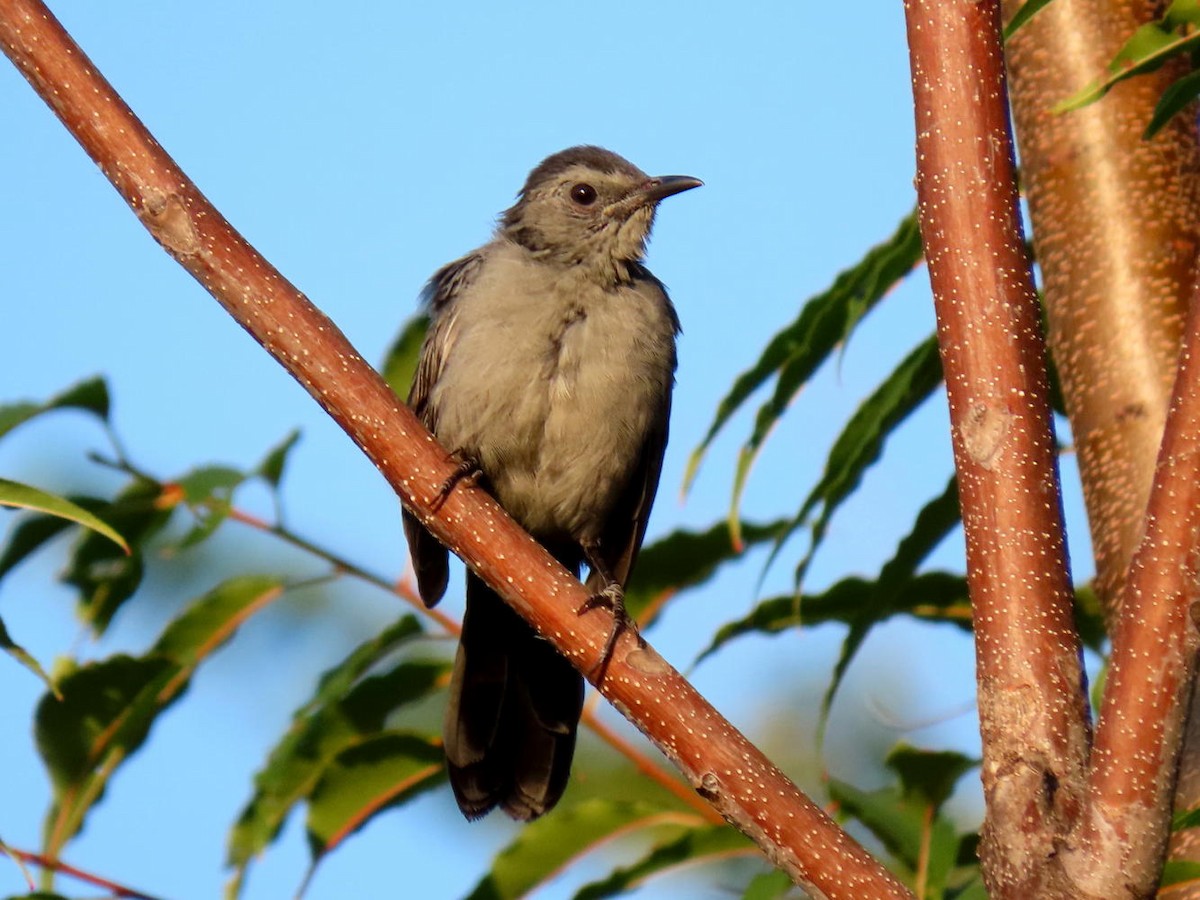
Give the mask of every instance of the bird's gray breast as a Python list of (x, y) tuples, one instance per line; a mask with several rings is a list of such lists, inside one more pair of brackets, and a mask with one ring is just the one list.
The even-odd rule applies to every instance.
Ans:
[(590, 282), (583, 273), (529, 261), (517, 254), (495, 252), (474, 281), (443, 314), (454, 316), (444, 365), (430, 398), (437, 411), (439, 440), (477, 459), (500, 503), (525, 527), (543, 540), (565, 535), (577, 541), (596, 537), (639, 462), (649, 433), (663, 427), (675, 364), (673, 315), (666, 295), (654, 280), (640, 280), (611, 289)]

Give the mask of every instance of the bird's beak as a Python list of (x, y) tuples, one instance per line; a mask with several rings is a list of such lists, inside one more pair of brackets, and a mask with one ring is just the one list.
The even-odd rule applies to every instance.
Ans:
[(665, 198), (703, 185), (700, 179), (690, 176), (671, 175), (651, 178), (638, 190), (637, 194), (644, 204), (654, 204)]

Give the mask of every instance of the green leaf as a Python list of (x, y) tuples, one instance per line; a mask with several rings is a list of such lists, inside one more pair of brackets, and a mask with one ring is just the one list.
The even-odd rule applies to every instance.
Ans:
[(144, 544), (159, 532), (170, 518), (171, 510), (160, 503), (162, 488), (158, 483), (143, 479), (135, 479), (110, 503), (97, 507), (93, 512), (107, 522), (129, 542), (130, 553), (125, 553), (94, 532), (85, 533), (74, 547), (61, 580), (79, 589), (78, 609), (81, 616), (97, 635), (102, 634), (119, 608), (138, 589), (144, 570)]
[(950, 796), (962, 776), (980, 765), (980, 761), (953, 751), (932, 751), (922, 750), (903, 743), (891, 749), (884, 763), (899, 776), (904, 795), (938, 811)]
[(964, 576), (941, 572), (931, 572), (918, 575), (906, 581), (890, 595), (891, 599), (886, 607), (880, 609), (878, 583), (855, 577), (843, 579), (822, 593), (802, 596), (786, 595), (763, 600), (748, 616), (723, 626), (699, 659), (704, 658), (732, 639), (750, 633), (774, 634), (803, 625), (812, 626), (835, 621), (854, 625), (863, 620), (878, 623), (898, 613), (907, 613), (919, 618), (948, 623), (970, 629), (971, 614)]
[(961, 836), (960, 844), (958, 853), (957, 864), (960, 868), (965, 867), (974, 868), (977, 873), (979, 866), (979, 854), (980, 836), (978, 832), (971, 832)]
[(79, 383), (42, 403), (28, 401), (0, 406), (0, 439), (18, 426), (40, 415), (55, 410), (72, 408), (91, 413), (107, 423), (109, 413), (110, 401), (106, 382), (101, 378), (96, 377)]
[(40, 701), (35, 720), (35, 735), (39, 749), (58, 794), (64, 794), (93, 772), (99, 759), (115, 744), (124, 743), (130, 751), (143, 740), (150, 723), (144, 719), (134, 723), (129, 718), (131, 707), (147, 686), (161, 687), (179, 669), (171, 660), (159, 657), (134, 657), (122, 654), (72, 670), (60, 679), (61, 701), (47, 694)]
[(293, 431), (281, 442), (271, 449), (255, 469), (248, 472), (225, 465), (210, 465), (196, 468), (167, 487), (174, 488), (179, 500), (185, 502), (195, 517), (195, 525), (177, 545), (178, 550), (194, 546), (210, 537), (226, 519), (232, 509), (234, 493), (244, 482), (260, 476), (273, 491), (277, 490), (290, 452), (299, 440), (300, 431)]
[(680, 828), (693, 829), (705, 823), (698, 816), (665, 811), (645, 803), (630, 803), (593, 799), (568, 807), (559, 807), (553, 814), (525, 826), (513, 842), (495, 858), (492, 869), (468, 896), (468, 900), (506, 900), (524, 896), (557, 874), (568, 862), (610, 839), (652, 829), (673, 828), (678, 836)]
[(198, 664), (223, 643), (249, 614), (278, 597), (283, 587), (277, 579), (260, 576), (247, 576), (228, 580), (192, 604), (166, 628), (150, 652), (140, 659), (122, 654), (74, 670), (58, 680), (62, 700), (46, 695), (39, 703), (35, 719), (35, 738), (55, 788), (55, 799), (46, 822), (46, 850), (54, 856), (83, 825), (87, 813), (101, 797), (114, 771), (142, 745), (158, 716), (182, 694)]
[(1102, 659), (1100, 668), (1090, 686), (1090, 700), (1094, 717), (1098, 716), (1103, 704), (1102, 703), (1109, 673), (1110, 659), (1106, 657)]
[(1176, 860), (1168, 859), (1164, 865), (1160, 885), (1160, 889), (1171, 888), (1181, 888), (1188, 885), (1194, 886), (1200, 883), (1200, 863), (1189, 860)]
[[(947, 889), (945, 896), (948, 900), (989, 900), (989, 895), (980, 875), (974, 874), (966, 883), (955, 889)], [(973, 868), (978, 869), (977, 861)]]
[(796, 581), (802, 583), (812, 558), (822, 542), (833, 515), (848, 496), (858, 487), (865, 472), (880, 458), (885, 443), (893, 431), (932, 394), (941, 382), (942, 374), (936, 336), (930, 336), (913, 350), (857, 409), (836, 440), (828, 455), (822, 476), (810, 492), (797, 515), (777, 540), (773, 557), (791, 533), (803, 524), (819, 505), (820, 511), (811, 528), (811, 542), (807, 553), (797, 568)]
[(1200, 28), (1200, 2), (1196, 0), (1172, 0), (1164, 14), (1161, 20), (1163, 27), (1173, 29)]
[(1200, 94), (1200, 71), (1192, 71), (1174, 82), (1166, 88), (1155, 107), (1152, 117), (1143, 134), (1143, 140), (1150, 140), (1177, 114), (1186, 110)]
[(1142, 26), (1134, 32), (1109, 63), (1107, 76), (1091, 83), (1079, 92), (1056, 105), (1051, 112), (1060, 113), (1081, 108), (1099, 99), (1118, 83), (1134, 76), (1155, 71), (1173, 57), (1190, 52), (1200, 47), (1200, 2), (1196, 0), (1173, 0), (1166, 12), (1160, 19)]
[(1101, 654), (1107, 637), (1104, 609), (1091, 583), (1076, 585), (1073, 608), (1075, 625), (1084, 645)]
[(23, 648), (13, 641), (3, 621), (0, 619), (0, 649), (2, 649), (37, 676), (55, 696), (62, 699), (57, 687), (37, 660)]
[(860, 790), (846, 782), (831, 777), (828, 783), (831, 798), (840, 808), (840, 812), (863, 822), (894, 856), (911, 870), (916, 868), (920, 852), (925, 812), (921, 804), (906, 800), (897, 786), (891, 786), (869, 792)]
[(190, 672), (206, 657), (223, 645), (249, 616), (278, 599), (286, 588), (281, 580), (273, 576), (249, 575), (228, 579), (190, 605), (166, 627), (150, 652), (169, 658)]
[(752, 845), (744, 835), (729, 826), (703, 823), (687, 830), (681, 835), (660, 843), (634, 865), (618, 869), (601, 881), (589, 884), (576, 893), (575, 900), (598, 900), (619, 895), (642, 885), (649, 879), (685, 865), (695, 865), (709, 861), (726, 859), (733, 854), (754, 853)]
[(912, 872), (917, 871), (924, 853), (922, 848), (927, 846), (926, 887), (925, 896), (931, 898), (941, 897), (949, 875), (955, 866), (960, 840), (953, 827), (943, 816), (931, 815), (928, 805), (911, 796), (905, 796), (898, 787), (893, 786), (870, 792), (862, 791), (842, 781), (829, 779), (830, 796), (840, 805), (842, 812), (859, 820)]
[(892, 557), (880, 570), (879, 581), (886, 586), (897, 585), (914, 575), (917, 569), (928, 557), (961, 523), (961, 516), (957, 480), (956, 476), (951, 476), (942, 494), (926, 503), (919, 512), (909, 533), (902, 539)]
[(408, 614), (373, 638), (360, 645), (347, 658), (322, 676), (313, 697), (294, 713), (292, 725), (255, 777), (255, 791), (228, 837), (228, 864), (237, 869), (234, 884), (238, 886), (250, 861), (274, 841), (293, 807), (309, 796), (327, 766), (344, 750), (381, 730), (385, 721), (396, 709), (430, 695), (447, 667), (440, 663), (402, 663), (389, 672), (363, 679), (364, 674), (386, 657), (425, 634), (416, 618)]
[(752, 458), (772, 425), (803, 385), (836, 348), (847, 339), (857, 324), (899, 280), (905, 277), (920, 260), (922, 251), (915, 210), (907, 216), (888, 240), (870, 250), (855, 266), (840, 273), (829, 288), (806, 303), (797, 319), (771, 339), (759, 360), (748, 370), (739, 375), (730, 391), (720, 403), (715, 417), (700, 445), (691, 454), (684, 480), (684, 491), (689, 489), (709, 446), (731, 417), (756, 390), (772, 377), (778, 378), (773, 398), (759, 411), (753, 436), (742, 451), (743, 457)]
[[(337, 769), (347, 752), (374, 741), (382, 732), (384, 722), (393, 711), (428, 697), (445, 678), (446, 664), (413, 662), (401, 664), (388, 673), (368, 678), (351, 688), (344, 697), (330, 698), (329, 705), (315, 710), (309, 718), (297, 720), (255, 778), (256, 792), (230, 833), (228, 858), (235, 871), (225, 894), (230, 898), (238, 895), (250, 862), (275, 840), (292, 809), (302, 801), (312, 798), (328, 773)], [(432, 735), (416, 736), (434, 746), (440, 746)], [(334, 780), (327, 789), (337, 790), (343, 781)], [(412, 793), (396, 797), (396, 803), (408, 798)], [(327, 805), (336, 804), (337, 798), (326, 798)], [(441, 764), (432, 777), (441, 778)], [(424, 790), (424, 781), (413, 790)]]
[[(723, 626), (697, 661), (702, 660), (729, 640), (751, 632), (771, 634), (803, 625), (812, 626), (829, 622), (842, 622), (850, 626), (822, 703), (819, 730), (822, 734), (838, 689), (854, 657), (872, 628), (897, 614), (909, 614), (915, 618), (948, 623), (969, 630), (971, 626), (971, 609), (965, 576), (940, 572), (899, 575), (899, 560), (913, 552), (911, 543), (921, 527), (921, 518), (928, 513), (930, 519), (938, 519), (937, 507), (948, 497), (944, 494), (924, 509), (912, 534), (902, 542), (896, 556), (884, 568), (879, 579), (873, 582), (854, 577), (843, 579), (822, 594), (797, 597), (790, 595), (763, 601), (745, 618)], [(914, 557), (910, 559), (914, 568), (923, 557)], [(937, 544), (931, 540), (929, 550)]]
[(310, 799), (307, 820), (307, 835), (315, 863), (380, 812), (407, 801), (442, 782), (445, 772), (440, 742), (412, 733), (393, 731), (378, 734), (342, 751), (325, 770)]
[(1176, 811), (1172, 817), (1171, 830), (1173, 833), (1200, 826), (1200, 808), (1192, 808), (1192, 809)]
[(859, 578), (846, 578), (822, 594), (788, 595), (761, 601), (749, 615), (722, 626), (697, 661), (702, 660), (733, 638), (754, 632), (771, 635), (803, 624), (815, 625), (827, 622), (841, 622), (851, 626), (822, 706), (822, 726), (842, 678), (871, 627), (903, 611), (936, 622), (947, 622), (971, 628), (971, 608), (964, 576), (936, 574), (912, 578), (918, 567), (960, 523), (958, 481), (951, 478), (942, 494), (924, 505), (912, 527), (873, 583)]
[[(8, 543), (0, 554), (0, 579), (26, 558), (35, 552), (46, 543), (72, 526), (70, 521), (55, 516), (43, 515), (25, 516), (11, 532)], [(83, 505), (89, 502), (75, 497), (72, 502)], [(93, 508), (103, 505), (103, 501), (94, 501)]]
[(429, 323), (429, 317), (424, 314), (417, 314), (407, 322), (387, 352), (381, 373), (384, 379), (396, 394), (402, 398), (407, 397), (415, 373), (420, 352)]
[(765, 542), (775, 537), (787, 521), (781, 520), (767, 524), (742, 523), (739, 528), (743, 544), (737, 545), (727, 522), (722, 521), (701, 532), (677, 530), (643, 549), (639, 555), (633, 578), (625, 594), (626, 609), (647, 627), (655, 617), (642, 619), (641, 614), (659, 598), (706, 582), (722, 565), (739, 557), (746, 547)]
[[(873, 627), (898, 612), (897, 605), (906, 603), (904, 592), (912, 587), (917, 568), (961, 521), (956, 477), (951, 477), (946, 489), (940, 496), (928, 502), (919, 513), (909, 534), (902, 539), (891, 559), (882, 567), (870, 598), (857, 616), (849, 620), (850, 629), (844, 640), (822, 703), (818, 731), (822, 738), (836, 694), (857, 652)], [(952, 575), (953, 581), (934, 585), (945, 591), (941, 598), (948, 600), (951, 620), (955, 624), (970, 623), (970, 610), (965, 579)]]
[(297, 429), (291, 432), (277, 445), (271, 449), (255, 469), (255, 474), (264, 479), (273, 490), (277, 490), (281, 481), (289, 454), (299, 441), (302, 433)]
[(789, 895), (794, 886), (790, 878), (782, 870), (775, 869), (755, 876), (749, 883), (743, 893), (742, 900), (777, 900)]
[(220, 465), (210, 465), (194, 469), (175, 481), (175, 485), (183, 491), (183, 501), (191, 505), (210, 504), (229, 501), (232, 497), (234, 490), (244, 482), (248, 476), (243, 472), (232, 467)]
[(211, 465), (194, 469), (169, 486), (177, 489), (195, 517), (195, 525), (176, 546), (179, 550), (197, 545), (212, 535), (226, 519), (231, 509), (234, 491), (251, 476), (230, 466)]
[(62, 700), (46, 694), (39, 703), (35, 718), (35, 739), (54, 786), (54, 800), (45, 823), (45, 851), (55, 857), (68, 840), (81, 829), (88, 810), (100, 799), (110, 776), (123, 760), (142, 744), (161, 705), (155, 701), (167, 684), (179, 674), (179, 666), (166, 658), (118, 656), (87, 665), (60, 678), (58, 683)]
[[(394, 653), (400, 648), (425, 635), (419, 619), (408, 613), (375, 636), (361, 643), (340, 663), (323, 674), (319, 680), (316, 694), (293, 716), (296, 721), (312, 716), (328, 706), (347, 697), (363, 675), (387, 656)], [(392, 712), (393, 707), (385, 712)]]
[(94, 531), (115, 543), (128, 555), (130, 547), (121, 535), (101, 519), (84, 508), (66, 498), (51, 494), (31, 486), (0, 478), (0, 505), (36, 510), (48, 515), (74, 522)]
[(1026, 0), (1005, 26), (1003, 34), (1005, 41), (1010, 40), (1017, 31), (1022, 27), (1039, 11), (1048, 4), (1051, 0)]

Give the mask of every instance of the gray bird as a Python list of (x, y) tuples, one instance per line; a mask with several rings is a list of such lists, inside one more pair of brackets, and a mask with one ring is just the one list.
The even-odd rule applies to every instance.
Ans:
[[(610, 608), (616, 618), (604, 658), (627, 623), (622, 594), (643, 539), (666, 445), (679, 323), (663, 285), (641, 263), (659, 200), (703, 184), (688, 176), (650, 177), (618, 155), (594, 146), (578, 146), (550, 156), (531, 172), (514, 205), (502, 215), (492, 241), (434, 273), (422, 296), (432, 317), (408, 401), (426, 425), (512, 516), (573, 573), (586, 563), (592, 599), (580, 612), (599, 606)], [(450, 782), (463, 815), (474, 820), (498, 806), (516, 820), (532, 820), (555, 806), (567, 783), (583, 701), (583, 680), (576, 670), (478, 578), (467, 572), (465, 619), (450, 686), (443, 736)], [(421, 596), (428, 607), (439, 601), (448, 583), (448, 552), (408, 513), (404, 524)]]

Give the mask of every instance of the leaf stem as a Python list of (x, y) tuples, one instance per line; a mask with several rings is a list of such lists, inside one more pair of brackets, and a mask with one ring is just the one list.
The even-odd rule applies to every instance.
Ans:
[(23, 850), (4, 844), (0, 844), (0, 852), (8, 855), (20, 864), (29, 863), (52, 871), (58, 872), (108, 891), (115, 897), (131, 900), (159, 900), (159, 898), (75, 867), (43, 854)]
[(462, 626), (455, 619), (436, 609), (426, 607), (407, 579), (392, 581), (325, 548), (281, 525), (270, 523), (237, 508), (230, 508), (228, 515), (230, 519), (273, 536), (290, 545), (325, 561), (336, 569), (398, 597), (423, 614), (434, 620), (451, 635), (459, 635)]

